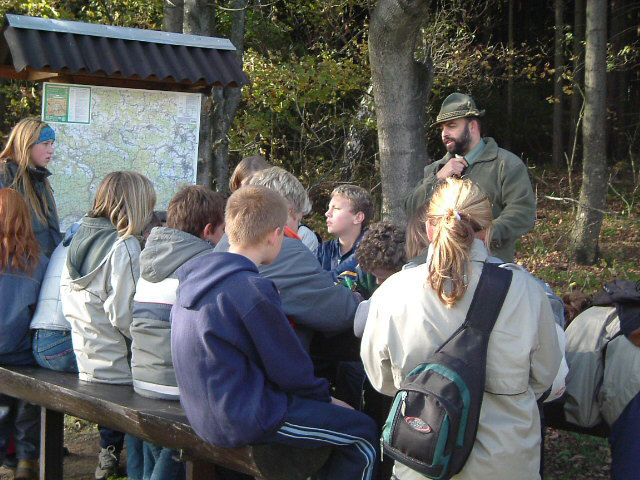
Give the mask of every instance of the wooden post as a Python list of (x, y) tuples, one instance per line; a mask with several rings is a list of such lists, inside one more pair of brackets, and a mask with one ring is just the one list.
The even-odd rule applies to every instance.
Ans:
[(215, 466), (213, 464), (195, 459), (190, 459), (186, 461), (186, 480), (216, 480), (215, 470)]
[(41, 407), (40, 457), (40, 467), (39, 480), (54, 480), (63, 478), (63, 455), (64, 433), (64, 414)]

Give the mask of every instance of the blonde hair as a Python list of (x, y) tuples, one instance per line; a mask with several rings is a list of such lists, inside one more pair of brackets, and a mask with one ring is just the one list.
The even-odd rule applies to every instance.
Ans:
[(277, 192), (285, 198), (296, 214), (305, 215), (311, 211), (312, 205), (307, 192), (305, 188), (295, 176), (286, 170), (279, 167), (273, 167), (255, 172), (248, 180), (247, 185), (257, 185), (269, 188)]
[(228, 198), (225, 211), (225, 230), (229, 238), (230, 244), (245, 247), (258, 246), (264, 239), (266, 235), (278, 228), (284, 228), (288, 213), (288, 207), (285, 200), (279, 193), (263, 186), (253, 186), (247, 185), (239, 189)]
[(241, 187), (244, 181), (256, 172), (261, 170), (270, 168), (272, 165), (268, 163), (264, 157), (259, 155), (256, 155), (248, 157), (242, 159), (235, 168), (229, 180), (229, 188), (231, 192), (234, 192)]
[(489, 199), (477, 185), (468, 180), (448, 178), (435, 192), (429, 203), (428, 221), (433, 228), (433, 254), (429, 268), (428, 283), (437, 293), (441, 301), (450, 309), (463, 296), (467, 288), (466, 275), (469, 259), (469, 252), (478, 232), (485, 230), (484, 242), (489, 248), (493, 216)]
[(105, 176), (98, 188), (92, 210), (88, 213), (88, 217), (104, 217), (109, 219), (116, 228), (120, 237), (125, 238), (132, 236), (140, 236), (152, 216), (156, 198), (155, 190), (150, 180), (145, 176), (133, 171), (116, 171)]
[[(7, 186), (17, 189), (23, 194), (28, 205), (42, 223), (47, 223), (47, 213), (55, 210), (55, 202), (50, 206), (46, 195), (39, 197), (32, 183), (28, 168), (34, 166), (31, 160), (30, 151), (40, 136), (42, 128), (49, 125), (36, 118), (26, 118), (21, 120), (13, 127), (6, 145), (0, 154), (1, 167), (3, 172), (6, 168), (6, 163), (12, 161), (17, 165), (18, 169), (12, 184)], [(53, 200), (53, 193), (49, 182), (45, 177), (44, 182), (47, 191)]]

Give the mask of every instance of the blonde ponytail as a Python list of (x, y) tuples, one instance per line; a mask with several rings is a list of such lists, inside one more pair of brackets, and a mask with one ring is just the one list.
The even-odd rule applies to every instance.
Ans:
[(428, 283), (432, 289), (436, 291), (441, 301), (450, 309), (466, 293), (467, 285), (467, 271), (471, 247), (478, 232), (485, 231), (485, 245), (489, 245), (491, 234), (492, 212), (488, 197), (472, 181), (448, 178), (435, 192), (430, 202), (427, 220), (433, 230), (433, 253), (429, 267)]

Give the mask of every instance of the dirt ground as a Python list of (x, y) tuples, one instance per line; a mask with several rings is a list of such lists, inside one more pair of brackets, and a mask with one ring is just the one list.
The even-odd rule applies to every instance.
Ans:
[[(65, 445), (68, 449), (70, 454), (64, 458), (64, 480), (93, 480), (96, 466), (99, 449), (99, 434), (96, 425), (67, 416), (65, 419)], [(13, 476), (11, 472), (5, 468), (0, 467), (0, 480), (12, 480)], [(123, 449), (121, 461), (121, 466), (126, 466), (126, 449)], [(124, 468), (121, 474), (125, 474)]]

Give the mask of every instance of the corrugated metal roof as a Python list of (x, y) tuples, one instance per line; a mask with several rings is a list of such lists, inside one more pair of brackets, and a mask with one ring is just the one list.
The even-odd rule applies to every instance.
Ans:
[(159, 41), (156, 35), (168, 33), (137, 29), (96, 25), (13, 15), (7, 15), (8, 20), (0, 40), (0, 64), (12, 64), (16, 71), (20, 72), (27, 68), (38, 71), (48, 71), (82, 75), (86, 77), (107, 75), (122, 78), (146, 79), (154, 82), (199, 84), (229, 86), (241, 86), (249, 82), (229, 40), (178, 34), (168, 34)]
[(47, 31), (62, 33), (69, 33), (127, 40), (142, 41), (174, 45), (181, 45), (193, 47), (212, 48), (223, 50), (236, 50), (230, 40), (223, 38), (203, 36), (151, 30), (146, 30), (126, 27), (95, 24), (73, 21), (67, 21), (11, 14), (6, 14), (7, 22), (11, 27)]

